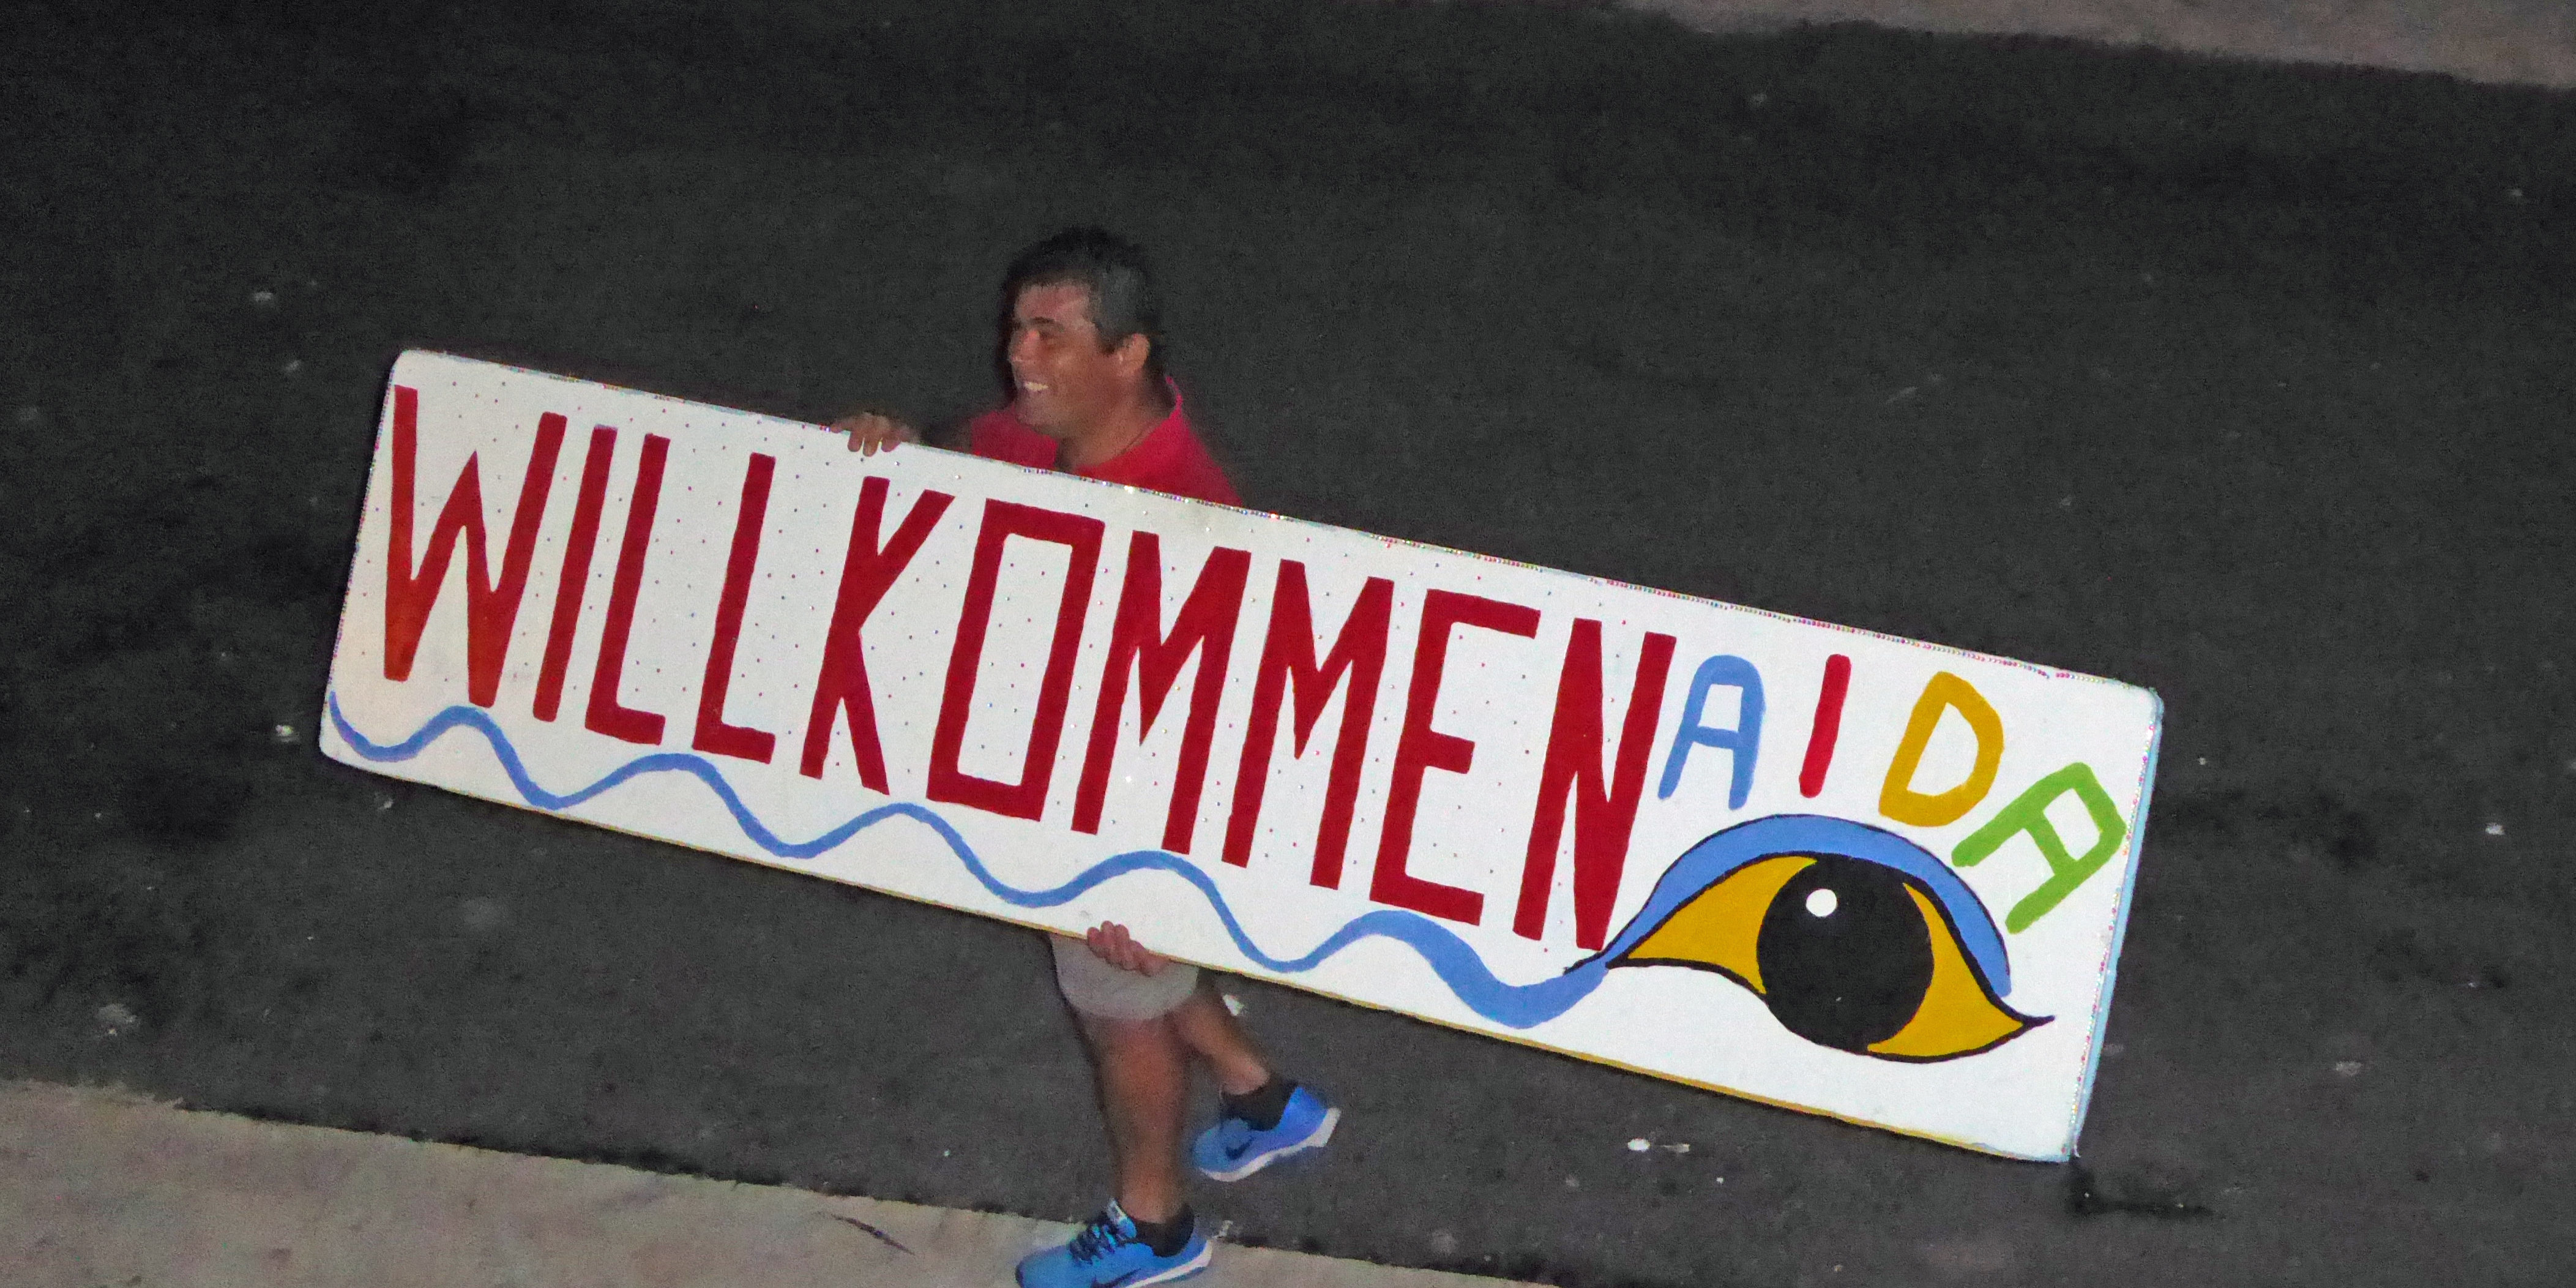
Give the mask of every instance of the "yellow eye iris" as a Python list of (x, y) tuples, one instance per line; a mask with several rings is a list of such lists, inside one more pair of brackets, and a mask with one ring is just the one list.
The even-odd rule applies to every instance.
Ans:
[(1963, 949), (1951, 913), (1922, 881), (1881, 862), (1828, 853), (1771, 855), (1742, 865), (1683, 903), (1609, 964), (1616, 966), (1674, 965), (1722, 973), (1759, 995), (1784, 1027), (1819, 1045), (1885, 1059), (1922, 1062), (1948, 1059), (1989, 1049), (2045, 1021), (2020, 1014), (2002, 1004), (1985, 974)]

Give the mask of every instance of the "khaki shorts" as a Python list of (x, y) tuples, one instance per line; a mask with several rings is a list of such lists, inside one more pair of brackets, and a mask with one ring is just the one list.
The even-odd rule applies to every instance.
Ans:
[(1047, 937), (1052, 948), (1058, 983), (1065, 999), (1077, 1012), (1105, 1019), (1135, 1021), (1156, 1019), (1179, 1007), (1196, 989), (1200, 972), (1196, 966), (1175, 962), (1152, 976), (1113, 966), (1093, 953), (1083, 939), (1050, 933)]

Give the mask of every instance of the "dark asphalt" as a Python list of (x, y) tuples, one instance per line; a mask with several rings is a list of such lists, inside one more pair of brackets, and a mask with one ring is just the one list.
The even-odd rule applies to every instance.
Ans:
[(2576, 1280), (2576, 986), (2570, 979), (2576, 809), (2576, 97), (2447, 82), (1834, 29), (1718, 40), (1576, 8), (1065, 0), (950, 16), (943, 5), (382, 4), (199, 3), (9, 5), (0, 17), (0, 884), (0, 1074), (112, 1084), (273, 1117), (1060, 1219), (1090, 1210), (1105, 1185), (1081, 1059), (1031, 936), (992, 923), (344, 772), (310, 748), (380, 381), (401, 346), (441, 345), (808, 419), (868, 403), (945, 416), (985, 396), (988, 292), (1007, 252), (1066, 221), (1106, 221), (1157, 250), (1176, 294), (1176, 370), (1254, 503), (1331, 522), (2103, 674), (2160, 690), (2171, 722), (2082, 1165), (2017, 1164), (1727, 1099), (1264, 986), (1241, 991), (1282, 1060), (1347, 1103), (1345, 1132), (1320, 1162), (1200, 1199), (1245, 1240), (1579, 1284), (2558, 1284)]

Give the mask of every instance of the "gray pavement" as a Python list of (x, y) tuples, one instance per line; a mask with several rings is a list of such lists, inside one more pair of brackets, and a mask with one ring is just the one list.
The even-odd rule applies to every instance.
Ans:
[[(486, 1288), (690, 1288), (694, 1286), (980, 1288), (1009, 1284), (1019, 1256), (1068, 1236), (1071, 1226), (1013, 1216), (695, 1178), (194, 1111), (126, 1093), (21, 1081), (0, 1084), (0, 1282), (15, 1288)], [(1202, 1285), (1273, 1288), (1510, 1288), (1505, 1281), (1221, 1243)]]

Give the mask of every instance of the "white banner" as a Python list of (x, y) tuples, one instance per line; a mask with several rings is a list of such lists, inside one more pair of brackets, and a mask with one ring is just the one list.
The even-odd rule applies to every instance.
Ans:
[(863, 459), (814, 427), (460, 358), (412, 351), (392, 373), (326, 703), (324, 751), (369, 770), (1032, 926), (1072, 932), (1115, 919), (1164, 954), (1710, 1088), (2022, 1158), (2070, 1157), (2086, 1103), (2134, 867), (2161, 716), (2154, 694), (2101, 679), (915, 446)]

